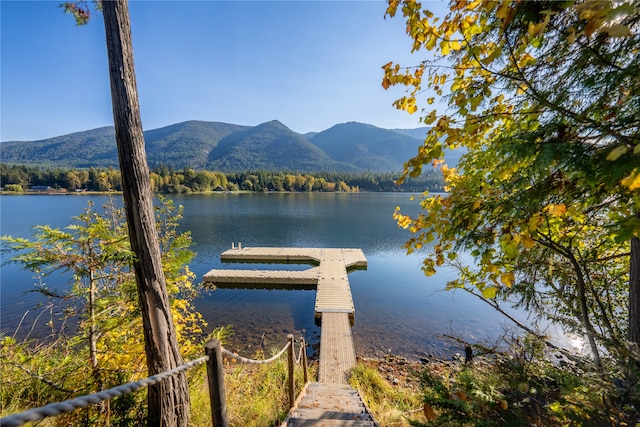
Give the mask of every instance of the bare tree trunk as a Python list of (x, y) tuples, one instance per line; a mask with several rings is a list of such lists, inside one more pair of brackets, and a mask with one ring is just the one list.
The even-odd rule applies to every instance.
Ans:
[[(151, 375), (173, 368), (183, 363), (178, 346), (167, 293), (165, 277), (161, 263), (161, 256), (155, 221), (154, 211), (140, 115), (134, 67), (128, 4), (126, 0), (102, 1), (105, 27), (114, 118), (126, 215), (131, 246), (136, 256), (134, 267), (144, 331), (145, 347), (148, 370)], [(188, 426), (189, 397), (186, 376), (182, 374), (165, 380), (154, 386), (149, 387), (148, 398), (148, 426)]]
[(640, 238), (634, 236), (631, 240), (630, 269), (629, 284), (629, 332), (628, 337), (631, 344), (634, 345), (636, 352), (640, 346)]
[(578, 294), (579, 316), (581, 322), (585, 330), (587, 338), (594, 360), (596, 366), (600, 371), (602, 368), (602, 360), (600, 356), (596, 338), (596, 333), (590, 320), (588, 308), (587, 293), (587, 288), (585, 280), (585, 275), (579, 263), (570, 248), (568, 248), (561, 253), (568, 259), (571, 264), (576, 276), (576, 290)]
[[(89, 315), (90, 327), (89, 331), (90, 353), (91, 367), (95, 377), (97, 375), (98, 364), (97, 359), (97, 331), (95, 313), (96, 285), (94, 275), (94, 271), (90, 269), (89, 276)], [(90, 252), (90, 257), (92, 256)]]

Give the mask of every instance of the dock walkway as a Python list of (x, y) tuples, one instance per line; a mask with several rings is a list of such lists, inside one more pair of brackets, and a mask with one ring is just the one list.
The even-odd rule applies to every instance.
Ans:
[(254, 285), (256, 287), (299, 287), (317, 290), (314, 313), (317, 322), (321, 327), (319, 374), (319, 382), (331, 384), (346, 384), (346, 372), (356, 364), (351, 328), (356, 314), (348, 279), (348, 272), (355, 269), (366, 269), (367, 261), (361, 249), (327, 248), (285, 248), (251, 247), (249, 248), (233, 248), (224, 252), (221, 256), (222, 262), (281, 263), (307, 263), (315, 266), (303, 271), (214, 269), (205, 274), (203, 281), (221, 287), (237, 287)]

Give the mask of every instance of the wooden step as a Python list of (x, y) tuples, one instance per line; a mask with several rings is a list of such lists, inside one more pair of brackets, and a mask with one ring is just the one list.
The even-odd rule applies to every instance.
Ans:
[(318, 426), (335, 427), (373, 427), (377, 425), (368, 411), (358, 392), (348, 385), (342, 384), (309, 383), (305, 389), (304, 394), (299, 401), (297, 406), (290, 411), (288, 420), (282, 425), (289, 427), (314, 427)]
[(292, 418), (287, 425), (289, 427), (373, 427), (376, 425), (370, 421), (352, 421), (329, 419), (312, 419)]
[(341, 412), (336, 410), (334, 411), (323, 409), (313, 408), (299, 408), (292, 413), (292, 418), (307, 419), (330, 419), (343, 420), (366, 421), (371, 421), (371, 417), (369, 414), (360, 412)]

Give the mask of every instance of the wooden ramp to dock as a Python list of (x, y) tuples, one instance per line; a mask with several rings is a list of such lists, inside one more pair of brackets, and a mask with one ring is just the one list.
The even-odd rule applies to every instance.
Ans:
[(346, 384), (346, 374), (356, 363), (351, 327), (354, 321), (355, 310), (348, 279), (348, 272), (354, 269), (364, 269), (368, 266), (366, 258), (361, 249), (327, 248), (284, 248), (253, 247), (249, 248), (233, 248), (224, 252), (221, 256), (223, 262), (277, 263), (308, 263), (315, 266), (303, 271), (263, 270), (246, 270), (214, 269), (205, 274), (203, 282), (222, 287), (240, 287), (250, 285), (261, 287), (273, 286), (278, 287), (290, 286), (317, 290), (314, 315), (321, 328), (319, 375), (319, 381), (324, 383), (339, 384)]
[(346, 374), (356, 363), (355, 351), (352, 337), (350, 321), (347, 313), (339, 313), (325, 312), (322, 316), (322, 324), (320, 346), (320, 351), (318, 381), (323, 383), (338, 384), (347, 384), (347, 378)]
[(316, 383), (309, 383), (303, 391), (298, 401), (281, 427), (318, 427), (322, 426), (329, 427), (378, 427), (358, 392), (348, 385), (343, 385)]

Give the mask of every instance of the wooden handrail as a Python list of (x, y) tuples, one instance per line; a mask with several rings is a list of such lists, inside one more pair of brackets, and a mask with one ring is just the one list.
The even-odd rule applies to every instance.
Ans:
[[(226, 402), (222, 356), (223, 349), (218, 339), (213, 339), (205, 344), (205, 352), (208, 357), (207, 368), (208, 383), (213, 427), (228, 427), (226, 408)], [(290, 333), (287, 337), (288, 341), (286, 348), (288, 355), (288, 376), (287, 380), (288, 386), (289, 407), (293, 408), (296, 400), (295, 381), (295, 364), (299, 362), (302, 366), (303, 370), (305, 384), (308, 383), (308, 370), (306, 350), (306, 344), (303, 337), (300, 338), (300, 355), (297, 361), (295, 355), (294, 336)], [(254, 361), (234, 355), (237, 359), (246, 363), (265, 363), (270, 361), (268, 360)], [(223, 350), (227, 354), (232, 354), (227, 350)]]
[[(89, 395), (47, 405), (0, 418), (0, 426), (18, 427), (30, 421), (38, 421), (48, 417), (52, 417), (116, 397), (128, 394), (141, 388), (155, 384), (169, 377), (186, 371), (206, 362), (212, 419), (213, 427), (228, 427), (222, 353), (232, 354), (227, 350), (223, 349), (218, 339), (213, 339), (205, 344), (205, 356), (164, 372), (143, 379), (135, 382), (118, 386)], [(252, 360), (232, 355), (245, 363), (253, 363), (262, 364), (271, 362), (282, 355), (284, 351), (288, 349), (288, 374), (290, 409), (295, 405), (295, 388), (294, 365), (297, 361), (294, 356), (294, 336), (289, 334), (287, 346), (271, 359), (267, 360)], [(308, 373), (305, 340), (300, 338), (300, 357), (298, 361), (303, 365), (305, 383), (308, 383)]]
[(224, 377), (222, 357), (222, 347), (219, 339), (213, 339), (205, 344), (205, 353), (209, 358), (207, 364), (207, 374), (213, 427), (228, 427), (226, 408), (226, 398), (224, 384)]
[(294, 365), (295, 361), (294, 348), (294, 337), (291, 333), (287, 337), (289, 342), (288, 355), (288, 381), (289, 403), (289, 408), (292, 408), (295, 402), (295, 386)]

